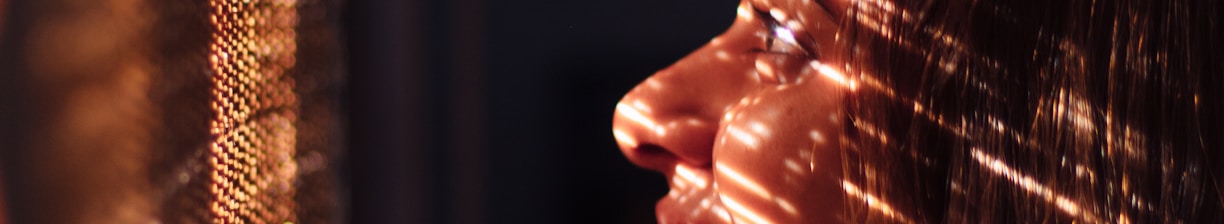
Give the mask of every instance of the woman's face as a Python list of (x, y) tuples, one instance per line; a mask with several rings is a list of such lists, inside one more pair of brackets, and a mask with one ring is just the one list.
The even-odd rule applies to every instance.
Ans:
[(669, 180), (670, 192), (658, 202), (656, 210), (659, 222), (736, 222), (817, 223), (838, 221), (846, 192), (841, 181), (842, 168), (839, 147), (841, 136), (841, 98), (844, 92), (854, 88), (854, 84), (839, 73), (840, 58), (833, 58), (837, 24), (829, 12), (840, 10), (842, 3), (834, 2), (822, 5), (812, 0), (745, 0), (739, 5), (737, 18), (729, 30), (671, 66), (658, 72), (630, 91), (617, 105), (614, 117), (613, 132), (624, 155), (636, 165), (663, 173)]

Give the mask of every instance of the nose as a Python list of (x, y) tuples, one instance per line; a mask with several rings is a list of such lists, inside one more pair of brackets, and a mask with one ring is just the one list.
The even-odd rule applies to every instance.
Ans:
[(665, 69), (656, 73), (628, 92), (616, 106), (613, 122), (613, 133), (623, 154), (636, 165), (664, 173), (672, 172), (677, 162), (698, 168), (711, 166), (713, 144), (723, 112), (753, 87), (752, 58), (730, 53), (745, 51), (742, 46), (734, 46), (735, 41), (720, 40), (724, 35)]

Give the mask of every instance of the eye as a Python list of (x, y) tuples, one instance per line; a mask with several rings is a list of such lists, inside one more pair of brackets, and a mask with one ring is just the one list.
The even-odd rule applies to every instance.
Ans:
[(766, 35), (764, 51), (775, 53), (803, 53), (802, 48), (796, 39), (794, 32), (788, 28), (779, 24), (775, 21), (767, 24), (770, 33)]
[[(763, 21), (760, 32), (762, 43), (761, 47), (753, 50), (756, 58), (755, 65), (759, 80), (764, 83), (785, 84), (797, 82), (804, 64), (808, 61), (816, 59), (814, 54), (804, 47), (804, 43), (813, 43), (803, 36), (777, 20), (774, 16), (757, 9), (758, 17)], [(792, 26), (800, 26), (797, 24), (788, 24)]]

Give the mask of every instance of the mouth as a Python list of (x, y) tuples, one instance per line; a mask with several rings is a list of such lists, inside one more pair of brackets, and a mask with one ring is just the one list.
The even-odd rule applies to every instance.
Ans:
[(721, 201), (712, 177), (712, 170), (705, 168), (698, 168), (682, 163), (677, 163), (672, 173), (668, 173), (670, 192), (657, 202), (656, 207), (656, 212), (658, 223), (731, 223), (731, 218)]

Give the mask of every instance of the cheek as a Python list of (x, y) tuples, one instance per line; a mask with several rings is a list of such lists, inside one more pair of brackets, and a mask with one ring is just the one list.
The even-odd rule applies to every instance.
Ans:
[(838, 121), (838, 98), (834, 91), (815, 89), (810, 85), (786, 85), (782, 87), (766, 89), (743, 99), (724, 116), (723, 124), (716, 139), (714, 150), (715, 180), (724, 203), (733, 216), (753, 221), (778, 222), (808, 222), (833, 216), (819, 214), (832, 212), (838, 209), (819, 207), (828, 204), (840, 205), (841, 196), (837, 188), (841, 174), (840, 157), (836, 140), (840, 135)]

